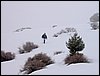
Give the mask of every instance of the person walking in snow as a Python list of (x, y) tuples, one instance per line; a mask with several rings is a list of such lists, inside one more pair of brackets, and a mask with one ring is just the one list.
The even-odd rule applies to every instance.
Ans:
[(42, 36), (42, 37), (44, 40), (43, 44), (44, 43), (45, 45), (45, 39), (47, 39), (47, 36), (45, 32)]

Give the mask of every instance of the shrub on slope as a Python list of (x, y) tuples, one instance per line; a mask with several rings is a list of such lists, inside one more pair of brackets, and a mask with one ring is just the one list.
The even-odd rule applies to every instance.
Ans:
[(15, 58), (15, 54), (13, 52), (13, 54), (10, 52), (6, 52), (6, 53), (3, 51), (1, 51), (1, 62), (6, 61), (7, 61), (11, 60)]
[(54, 63), (51, 59), (51, 58), (46, 55), (45, 53), (43, 54), (44, 53), (40, 53), (38, 54), (37, 54), (32, 58), (29, 57), (25, 64), (23, 70), (22, 68), (21, 72), (25, 71), (25, 74), (30, 74), (32, 72), (43, 68), (47, 65)]
[(35, 44), (32, 42), (25, 42), (27, 43), (23, 45), (21, 49), (19, 46), (19, 53), (21, 54), (26, 53), (32, 51), (32, 49), (35, 49), (39, 47), (39, 46)]
[(67, 65), (78, 63), (89, 63), (89, 61), (84, 55), (80, 53), (77, 53), (73, 55), (69, 55), (65, 58), (64, 62), (65, 60), (65, 64), (69, 64)]

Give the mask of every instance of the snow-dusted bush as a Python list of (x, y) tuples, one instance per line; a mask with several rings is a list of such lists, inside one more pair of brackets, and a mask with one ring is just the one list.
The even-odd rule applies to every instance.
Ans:
[(73, 32), (76, 33), (77, 32), (75, 28), (67, 28), (63, 29), (55, 34), (54, 33), (53, 37), (57, 37), (62, 34), (65, 33)]
[(54, 28), (58, 26), (56, 25), (51, 26)]
[(15, 58), (15, 54), (13, 52), (13, 54), (10, 52), (6, 52), (6, 53), (3, 51), (1, 51), (1, 62), (6, 61), (7, 61), (11, 60)]
[(67, 33), (67, 31), (62, 29), (60, 32), (63, 33)]
[(32, 51), (32, 49), (34, 49), (38, 48), (38, 45), (37, 45), (32, 42), (25, 42), (27, 43), (23, 45), (21, 49), (19, 46), (19, 52), (20, 54), (25, 53)]
[(53, 55), (57, 55), (62, 53), (62, 51), (58, 51), (53, 53), (55, 54)]
[(60, 35), (62, 34), (62, 31), (61, 31), (56, 34)]
[(53, 62), (50, 57), (45, 54), (46, 53), (41, 53), (37, 54), (31, 59), (35, 60), (39, 60), (46, 64), (47, 65), (54, 63)]
[(24, 66), (24, 67), (21, 71), (21, 72), (25, 71), (25, 74), (28, 74), (35, 71), (43, 68), (47, 65), (54, 63), (51, 59), (51, 58), (46, 55), (45, 53), (43, 54), (44, 53), (41, 53), (37, 54), (32, 58), (29, 57), (27, 61)]
[(65, 28), (65, 29), (67, 33), (70, 32), (77, 32), (75, 28)]
[(19, 47), (18, 50), (19, 48), (19, 53), (21, 54), (25, 53), (25, 50), (24, 50)]
[(38, 70), (43, 69), (41, 68), (45, 67), (45, 64), (42, 62), (38, 60), (29, 60), (31, 61), (27, 61), (25, 64), (23, 69), (19, 71), (21, 71), (21, 72), (25, 71), (25, 74), (30, 74), (30, 73), (35, 71)]
[(58, 35), (56, 34), (54, 34), (53, 37), (58, 37)]
[(64, 62), (65, 60), (65, 64), (69, 64), (68, 65), (76, 63), (89, 63), (89, 61), (84, 55), (80, 53), (77, 53), (73, 55), (69, 55), (65, 58)]

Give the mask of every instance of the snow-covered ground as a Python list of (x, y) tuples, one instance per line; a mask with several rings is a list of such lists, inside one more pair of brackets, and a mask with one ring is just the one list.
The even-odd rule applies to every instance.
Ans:
[[(16, 55), (15, 59), (10, 61), (2, 62), (1, 63), (1, 74), (4, 75), (19, 75), (21, 74), (19, 71), (23, 66), (28, 58), (28, 57), (32, 57), (36, 54), (40, 53), (41, 52), (45, 53), (52, 58), (55, 62), (56, 63), (46, 66), (45, 68), (31, 73), (30, 75), (98, 75), (99, 73), (99, 30), (91, 30), (89, 22), (89, 18), (95, 13), (99, 12), (99, 2), (97, 1), (52, 1), (36, 1), (30, 2), (32, 1), (27, 2), (21, 1), (1, 1), (1, 50), (5, 50), (6, 52), (10, 51), (15, 53)], [(93, 62), (91, 63), (82, 63), (74, 64), (67, 66), (64, 64), (64, 60), (65, 58), (69, 53), (65, 43), (67, 42), (70, 37), (73, 33), (64, 33), (60, 35), (57, 37), (53, 37), (54, 34), (66, 28), (67, 27), (76, 28), (76, 29), (78, 33), (82, 38), (85, 44), (85, 47), (82, 52)], [(19, 54), (18, 51), (18, 47), (21, 47), (25, 42), (29, 41), (33, 42), (38, 45), (39, 45), (39, 48), (35, 49), (28, 53), (23, 54)], [(46, 40), (46, 44), (43, 44), (43, 40), (41, 37), (41, 36), (44, 32), (47, 33), (48, 39)], [(13, 32), (17, 29), (21, 28), (25, 28), (26, 27), (30, 27), (33, 29), (26, 29), (22, 31), (18, 32)], [(53, 53), (58, 51), (62, 51), (62, 53), (57, 55), (53, 55), (55, 54)], [(54, 28), (51, 26), (56, 25), (58, 26)]]

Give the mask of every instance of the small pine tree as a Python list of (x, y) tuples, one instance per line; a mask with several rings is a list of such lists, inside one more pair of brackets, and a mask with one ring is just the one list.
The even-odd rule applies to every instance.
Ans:
[(82, 40), (82, 37), (81, 39), (79, 35), (78, 37), (76, 32), (72, 38), (71, 36), (71, 40), (70, 38), (68, 42), (66, 42), (66, 44), (67, 48), (71, 50), (69, 52), (73, 55), (74, 53), (75, 55), (77, 51), (78, 54), (78, 51), (82, 51), (85, 47), (85, 45)]

